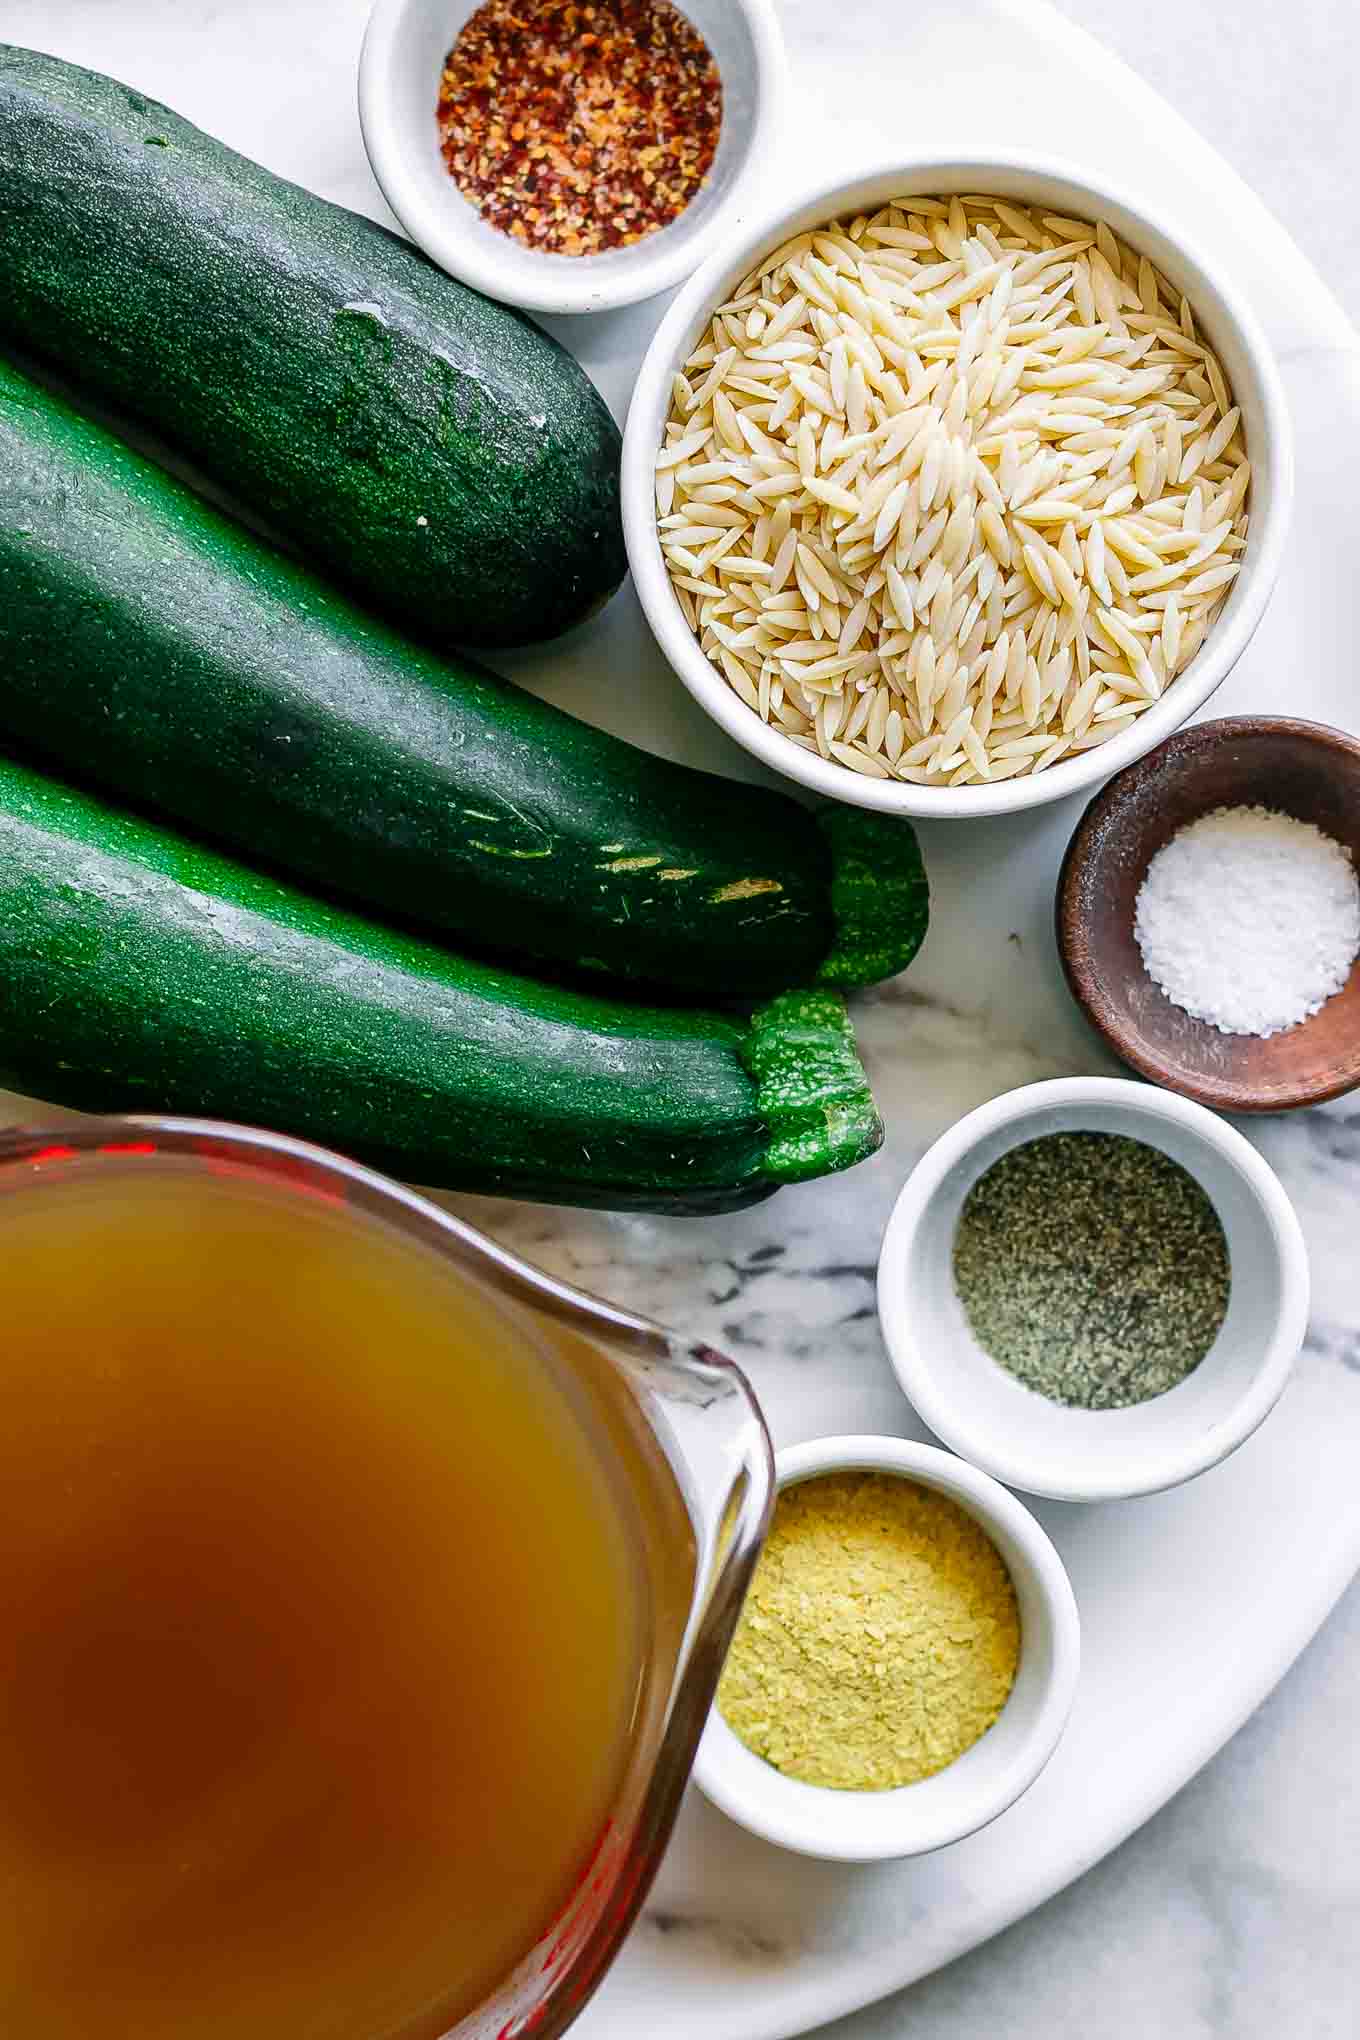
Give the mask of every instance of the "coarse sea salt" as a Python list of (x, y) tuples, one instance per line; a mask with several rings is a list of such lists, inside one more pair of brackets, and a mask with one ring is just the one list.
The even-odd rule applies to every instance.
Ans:
[(1135, 933), (1148, 974), (1174, 1004), (1225, 1033), (1265, 1037), (1293, 1026), (1315, 1013), (1345, 983), (1360, 947), (1360, 885), (1348, 851), (1314, 825), (1259, 805), (1218, 808), (1184, 827), (1152, 858), (1136, 904)]

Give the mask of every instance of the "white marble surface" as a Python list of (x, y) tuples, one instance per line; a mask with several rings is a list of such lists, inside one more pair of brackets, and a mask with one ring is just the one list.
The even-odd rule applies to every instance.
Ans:
[(1117, 54), (1160, 92), (1249, 183), (1325, 275), (1351, 318), (1360, 320), (1360, 237), (1354, 202), (1355, 178), (1360, 166), (1360, 131), (1353, 112), (1360, 81), (1360, 8), (1351, 0), (1238, 0), (1232, 8), (1211, 0), (1059, 0), (1060, 10)]
[[(1360, 1113), (1346, 1105), (1256, 1130), (1299, 1205), (1315, 1266), (1316, 1322), (1297, 1380), (1276, 1415), (1235, 1461), (1175, 1496), (1113, 1510), (1044, 1510), (1073, 1570), (1089, 1633), (1088, 1674), (1068, 1742), (1032, 1795), (986, 1835), (917, 1865), (854, 1874), (781, 1858), (692, 1806), (635, 1943), (579, 2029), (585, 2040), (772, 2040), (948, 1958), (1094, 1860), (1221, 1739), (1303, 1641), (1360, 1550), (1354, 1440), (1360, 1424), (1360, 1281), (1352, 1240)], [(923, 831), (935, 897), (934, 931), (911, 975), (860, 1005), (860, 1034), (892, 1130), (888, 1150), (850, 1179), (787, 1193), (752, 1215), (719, 1222), (621, 1221), (484, 1205), (475, 1215), (536, 1258), (729, 1347), (749, 1365), (781, 1439), (838, 1428), (914, 1428), (887, 1372), (872, 1313), (871, 1270), (880, 1228), (902, 1174), (932, 1135), (983, 1097), (1040, 1075), (1105, 1067), (1060, 989), (1050, 931), (1052, 874), (1076, 814), (1071, 804), (1022, 821)], [(926, 1983), (836, 2028), (838, 2040), (994, 2032), (1024, 2040), (1055, 2032), (1312, 2040), (1356, 2032), (1359, 1796), (1348, 1676), (1360, 1668), (1360, 1610), (1353, 1596), (1300, 1669), (1222, 1758), (1132, 1842), (1031, 1920)], [(1184, 178), (1187, 211), (1241, 267), (1279, 349), (1301, 437), (1301, 523), (1275, 606), (1215, 711), (1293, 705), (1360, 727), (1352, 677), (1360, 604), (1351, 563), (1352, 494), (1336, 457), (1337, 422), (1360, 435), (1360, 353), (1338, 312), (1241, 192), (1148, 102), (1097, 69), (1071, 98), (1054, 81), (1083, 75), (1086, 55), (1030, 0), (784, 0), (790, 44), (806, 97), (797, 136), (803, 177), (887, 151), (890, 137), (988, 136), (1089, 156), (1129, 179)], [(0, 0), (0, 32), (120, 73), (284, 172), (358, 207), (381, 210), (357, 141), (350, 89), (363, 0)], [(1227, 30), (1219, 0), (1143, 0), (1112, 19), (1167, 56), (1168, 91), (1207, 62), (1225, 82), (1224, 143), (1259, 132), (1240, 104), (1247, 82), (1259, 86), (1261, 154), (1238, 156), (1248, 179), (1283, 202), (1351, 169), (1319, 114), (1347, 99), (1328, 70), (1355, 48), (1352, 1), (1295, 0), (1262, 60), (1251, 31), (1273, 19), (1260, 0), (1240, 0)], [(645, 741), (741, 772), (744, 765), (662, 672), (627, 593), (586, 639), (518, 666), (523, 679)], [(611, 401), (622, 407), (654, 307), (569, 331)], [(1350, 208), (1331, 194), (1323, 218), (1296, 221), (1303, 244), (1325, 266), (1349, 229), (1349, 268), (1335, 264), (1339, 289), (1357, 278)], [(1308, 14), (1337, 29), (1331, 55), (1308, 40)], [(854, 91), (862, 112), (852, 128), (829, 117)]]

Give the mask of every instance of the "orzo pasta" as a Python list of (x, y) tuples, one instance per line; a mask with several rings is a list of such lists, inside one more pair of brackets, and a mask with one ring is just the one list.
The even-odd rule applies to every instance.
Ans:
[(706, 655), (749, 708), (794, 743), (860, 773), (941, 786), (993, 781), (1036, 772), (1125, 731), (1195, 657), (1230, 589), (1246, 542), (1250, 469), (1233, 394), (1184, 297), (1107, 227), (984, 196), (915, 197), (797, 236), (770, 254), (717, 311), (674, 384), (655, 480), (659, 535), (675, 594)]

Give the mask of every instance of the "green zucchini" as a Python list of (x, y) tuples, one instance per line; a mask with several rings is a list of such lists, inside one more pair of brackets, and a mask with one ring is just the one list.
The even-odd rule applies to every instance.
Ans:
[(0, 1069), (13, 1085), (80, 1108), (203, 1113), (269, 1125), (333, 1146), (422, 1184), (542, 1200), (685, 1214), (741, 1208), (787, 1183), (848, 1166), (875, 1150), (883, 1138), (840, 997), (829, 991), (784, 994), (745, 1019), (608, 1002), (493, 971), (345, 913), (13, 763), (0, 761)]
[(802, 981), (860, 985), (904, 968), (924, 932), (927, 894), (914, 834), (906, 821), (838, 808), (818, 819), (785, 795), (736, 784), (647, 755), (467, 663), (446, 661), (403, 640), (27, 378), (0, 363), (0, 730), (84, 779), (331, 891), (499, 955), (541, 958), (563, 969), (652, 982), (710, 999), (757, 997)]
[(0, 329), (172, 441), (278, 532), (413, 633), (436, 643), (517, 644), (552, 637), (591, 611), (621, 582), (625, 569), (618, 491), (619, 433), (604, 403), (572, 356), (526, 318), (458, 284), (389, 230), (281, 180), (125, 85), (34, 51), (0, 44)]

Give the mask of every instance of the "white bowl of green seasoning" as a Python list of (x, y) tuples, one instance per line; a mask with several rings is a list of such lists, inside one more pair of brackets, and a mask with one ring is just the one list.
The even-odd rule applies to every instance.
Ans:
[(694, 1781), (720, 1810), (761, 1838), (801, 1854), (852, 1863), (905, 1858), (958, 1841), (1002, 1814), (1037, 1778), (1058, 1745), (1075, 1697), (1080, 1659), (1079, 1613), (1062, 1560), (1033, 1514), (1005, 1488), (953, 1455), (921, 1442), (869, 1435), (824, 1438), (782, 1450), (776, 1460), (778, 1495), (774, 1518), (696, 1757)]
[(1298, 1221), (1279, 1179), (1243, 1134), (1199, 1104), (1131, 1080), (1073, 1078), (1031, 1085), (997, 1098), (966, 1116), (928, 1150), (904, 1186), (885, 1233), (877, 1277), (880, 1320), (892, 1365), (917, 1414), (942, 1441), (1007, 1485), (1057, 1500), (1094, 1501), (1142, 1495), (1175, 1486), (1225, 1459), (1259, 1427), (1285, 1387), (1306, 1330), (1309, 1293), (1307, 1254)]

